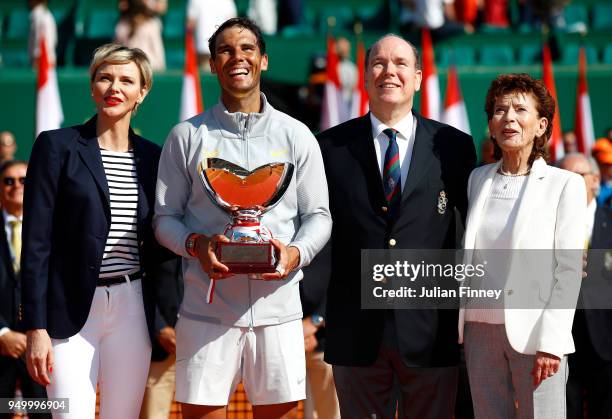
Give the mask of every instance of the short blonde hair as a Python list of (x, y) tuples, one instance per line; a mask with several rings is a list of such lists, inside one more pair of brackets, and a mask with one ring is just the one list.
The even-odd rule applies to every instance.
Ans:
[(130, 62), (134, 62), (139, 70), (141, 78), (141, 86), (150, 91), (153, 82), (151, 65), (149, 60), (145, 53), (140, 48), (130, 48), (114, 43), (109, 43), (98, 47), (94, 52), (92, 60), (89, 69), (90, 77), (90, 81), (93, 82), (98, 69), (103, 63), (118, 64), (126, 64)]

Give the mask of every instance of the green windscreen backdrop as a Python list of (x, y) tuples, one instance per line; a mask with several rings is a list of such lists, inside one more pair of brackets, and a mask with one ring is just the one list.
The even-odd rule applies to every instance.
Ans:
[[(18, 158), (27, 159), (34, 141), (35, 95), (36, 73), (29, 69), (0, 69), (0, 90), (4, 99), (0, 105), (0, 130), (10, 130), (16, 135), (18, 146)], [(179, 121), (180, 98), (182, 83), (182, 71), (171, 70), (154, 77), (153, 88), (131, 123), (133, 128), (141, 135), (159, 144), (163, 143), (170, 129)], [(541, 66), (522, 67), (458, 67), (458, 73), (462, 91), (467, 108), (472, 134), (477, 144), (483, 139), (486, 128), (486, 117), (484, 111), (484, 101), (487, 89), (492, 79), (502, 72), (526, 72), (536, 77), (541, 77)], [(94, 114), (95, 110), (90, 94), (88, 74), (85, 69), (58, 69), (58, 78), (64, 117), (63, 127), (82, 123)], [(612, 65), (593, 65), (588, 68), (588, 82), (596, 137), (602, 136), (607, 128), (612, 126), (612, 113), (609, 100), (612, 96)], [(562, 130), (573, 129), (576, 97), (577, 69), (573, 66), (555, 66), (556, 86), (559, 100)], [(205, 109), (218, 102), (219, 88), (214, 75), (202, 75), (202, 89)], [(440, 86), (443, 97), (446, 84), (446, 71), (439, 70)], [(295, 109), (292, 116), (299, 117), (300, 109)], [(415, 102), (415, 109), (419, 109), (419, 94)]]

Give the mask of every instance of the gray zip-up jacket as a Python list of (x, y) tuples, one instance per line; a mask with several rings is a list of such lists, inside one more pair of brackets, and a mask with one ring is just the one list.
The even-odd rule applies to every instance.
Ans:
[(206, 296), (210, 280), (202, 269), (198, 260), (188, 255), (185, 249), (185, 242), (189, 234), (195, 232), (207, 235), (222, 234), (230, 219), (229, 215), (213, 203), (204, 188), (198, 174), (198, 165), (204, 159), (211, 157), (221, 158), (250, 170), (271, 162), (292, 162), (295, 166), (292, 180), (284, 196), (278, 204), (263, 216), (262, 223), (269, 228), (274, 236), (285, 244), (297, 247), (300, 252), (300, 268), (308, 264), (321, 249), (330, 237), (332, 223), (328, 205), (328, 192), (321, 152), (314, 136), (304, 124), (273, 108), (262, 93), (262, 112), (246, 114), (241, 112), (229, 113), (221, 102), (205, 112), (175, 126), (170, 133), (164, 145), (160, 160), (157, 184), (155, 214), (153, 223), (157, 239), (160, 243), (183, 257), (183, 273), (185, 284), (181, 315), (193, 319), (233, 326), (245, 327), (278, 324), (302, 318), (298, 281), (304, 276), (299, 268), (282, 281), (248, 280), (244, 274), (216, 281), (213, 303), (207, 304)]

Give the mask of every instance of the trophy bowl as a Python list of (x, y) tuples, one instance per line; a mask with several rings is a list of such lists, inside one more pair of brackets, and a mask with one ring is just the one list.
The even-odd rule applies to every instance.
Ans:
[(261, 217), (279, 202), (291, 182), (294, 167), (293, 163), (269, 163), (250, 171), (228, 161), (217, 158), (209, 158), (200, 163), (199, 174), (204, 187), (212, 201), (230, 215), (231, 222), (225, 228), (224, 235), (229, 238), (230, 242), (219, 242), (215, 251), (218, 260), (229, 268), (229, 273), (256, 274), (275, 272), (277, 262), (274, 246), (269, 242), (273, 235), (269, 228), (261, 224)]

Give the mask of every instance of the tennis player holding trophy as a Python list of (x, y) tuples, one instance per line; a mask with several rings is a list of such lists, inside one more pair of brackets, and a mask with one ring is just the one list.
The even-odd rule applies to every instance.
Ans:
[(241, 381), (253, 408), (254, 418), (280, 418), (297, 410), (297, 401), (305, 398), (305, 364), (299, 282), (303, 275), (300, 268), (309, 263), (328, 241), (331, 229), (327, 187), (321, 154), (316, 140), (305, 125), (272, 107), (260, 90), (260, 74), (269, 65), (260, 28), (248, 19), (234, 18), (223, 23), (210, 38), (211, 68), (221, 87), (221, 101), (205, 112), (175, 126), (165, 142), (159, 168), (154, 225), (159, 242), (183, 257), (185, 293), (177, 326), (176, 399), (182, 403), (183, 418), (224, 418), (230, 396)]

